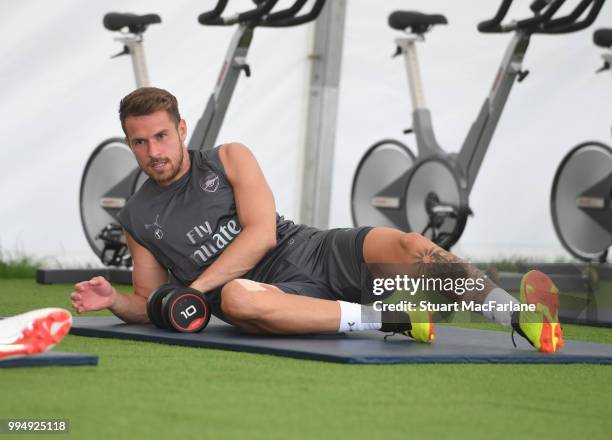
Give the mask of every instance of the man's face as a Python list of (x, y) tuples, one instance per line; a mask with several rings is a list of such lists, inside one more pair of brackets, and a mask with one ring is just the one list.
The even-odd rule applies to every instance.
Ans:
[(165, 110), (161, 110), (151, 114), (142, 116), (128, 116), (125, 121), (126, 137), (140, 167), (147, 175), (161, 186), (168, 186), (182, 176), (189, 166), (188, 161), (184, 161), (184, 144), (186, 133), (186, 125), (184, 120), (179, 121), (178, 128)]

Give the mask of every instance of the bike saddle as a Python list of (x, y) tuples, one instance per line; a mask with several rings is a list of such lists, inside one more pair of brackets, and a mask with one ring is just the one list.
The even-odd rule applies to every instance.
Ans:
[(105, 28), (111, 31), (118, 31), (127, 26), (131, 33), (143, 33), (146, 29), (148, 25), (152, 24), (161, 23), (161, 19), (159, 15), (153, 14), (138, 15), (130, 13), (118, 13), (113, 12), (105, 14), (103, 20), (103, 24)]
[(594, 32), (593, 36), (593, 40), (596, 45), (601, 47), (608, 48), (612, 47), (612, 28), (607, 28), (603, 29), (599, 29)]
[(391, 28), (398, 30), (404, 31), (408, 28), (410, 28), (412, 33), (422, 34), (428, 31), (433, 25), (440, 24), (447, 24), (448, 22), (445, 16), (438, 14), (425, 14), (413, 11), (395, 11), (389, 15), (388, 22)]

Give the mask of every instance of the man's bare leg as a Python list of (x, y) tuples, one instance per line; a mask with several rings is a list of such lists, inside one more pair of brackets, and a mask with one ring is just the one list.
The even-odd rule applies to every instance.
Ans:
[[(363, 253), (366, 264), (383, 264), (382, 268), (384, 271), (386, 263), (391, 270), (394, 266), (399, 269), (414, 271), (413, 276), (430, 275), (430, 271), (448, 276), (459, 275), (474, 278), (485, 276), (480, 270), (441, 248), (420, 234), (403, 232), (392, 228), (377, 227), (371, 230), (365, 237)], [(493, 289), (497, 287), (494, 283), (487, 278), (484, 289), (480, 291), (472, 290), (460, 296), (456, 296), (452, 299), (457, 300), (483, 302), (483, 298)]]
[[(244, 279), (237, 279), (225, 285), (222, 291), (221, 307), (226, 317), (238, 327), (250, 333), (297, 334), (324, 332), (332, 332), (342, 330), (340, 323), (343, 318), (341, 310), (348, 309), (351, 313), (350, 321), (360, 321), (361, 312), (358, 306), (343, 302), (308, 297), (284, 293), (275, 286)], [(419, 234), (407, 233), (392, 228), (374, 228), (365, 237), (363, 250), (365, 263), (386, 263), (409, 264), (421, 264), (424, 269), (430, 266), (426, 263), (449, 264), (449, 271), (458, 266), (469, 272), (470, 276), (482, 276), (479, 270), (463, 262), (458, 258), (447, 252)], [(485, 292), (467, 292), (461, 297), (453, 298), (458, 300), (483, 302), (483, 298), (496, 286), (488, 280)]]
[[(360, 323), (361, 311), (359, 305), (342, 301), (332, 301), (284, 293), (274, 286), (243, 279), (237, 279), (227, 284), (222, 291), (222, 310), (230, 321), (247, 332), (269, 334), (298, 334), (324, 332), (363, 330), (368, 328), (388, 331), (381, 319), (373, 323)], [(447, 270), (450, 275), (462, 274), (469, 277), (479, 277), (483, 274), (476, 268), (464, 262), (420, 235), (387, 228), (375, 228), (366, 235), (364, 242), (364, 260), (370, 264), (374, 263), (415, 264), (423, 270), (421, 274), (428, 275), (427, 270), (434, 262), (439, 265), (435, 273), (439, 276), (439, 269)], [(534, 281), (535, 297), (543, 295), (544, 299), (539, 306), (545, 306), (548, 311), (555, 310), (555, 316), (545, 319), (542, 312), (534, 313), (520, 314), (520, 321), (511, 322), (511, 314), (504, 313), (487, 317), (503, 325), (510, 325), (540, 351), (553, 352), (563, 346), (562, 332), (557, 319), (555, 305), (556, 289), (545, 275), (532, 270), (522, 280), (529, 278)], [(517, 302), (507, 293), (488, 280), (485, 291), (469, 292), (460, 296), (454, 295), (454, 301), (491, 301), (492, 296), (502, 302)], [(423, 322), (410, 326), (408, 331), (400, 331), (422, 342), (430, 342), (434, 339), (431, 323)], [(539, 287), (535, 284), (545, 284)], [(450, 265), (445, 269), (444, 264)]]
[[(364, 261), (374, 269), (379, 269), (384, 272), (376, 275), (391, 276), (398, 274), (392, 269), (409, 271), (412, 276), (425, 276), (450, 278), (481, 279), (484, 285), (483, 289), (472, 288), (459, 295), (453, 292), (443, 292), (452, 302), (479, 303), (493, 301), (504, 304), (517, 303), (516, 299), (500, 288), (484, 275), (480, 270), (441, 248), (420, 234), (403, 232), (397, 229), (378, 227), (371, 230), (366, 236), (364, 242)], [(482, 314), (487, 318), (507, 327), (511, 327), (512, 313), (507, 311), (488, 310)]]
[[(524, 275), (521, 284), (521, 304), (533, 306), (532, 311), (512, 311), (514, 305), (519, 304), (516, 299), (487, 279), (484, 287), (481, 291), (473, 290), (460, 295), (450, 292), (446, 292), (450, 299), (456, 301), (483, 303), (493, 302), (510, 306), (499, 310), (495, 307), (491, 309), (483, 308), (483, 316), (507, 327), (511, 327), (532, 344), (538, 350), (544, 352), (553, 352), (564, 346), (563, 333), (558, 320), (558, 290), (546, 275), (537, 271), (531, 271)], [(364, 260), (369, 264), (378, 263), (395, 263), (401, 262), (416, 267), (406, 269), (414, 271), (416, 275), (435, 276), (458, 276), (475, 279), (483, 277), (482, 272), (436, 245), (419, 234), (407, 233), (388, 228), (374, 228), (364, 239)]]
[(270, 334), (302, 334), (338, 331), (340, 319), (340, 306), (337, 301), (327, 300), (290, 294), (283, 292), (277, 287), (267, 284), (244, 279), (236, 279), (225, 285), (221, 295), (221, 307), (224, 314), (234, 325), (249, 333)]
[[(239, 328), (250, 333), (287, 334), (298, 334), (341, 331), (342, 310), (349, 310), (351, 314), (349, 321), (360, 321), (361, 311), (356, 305), (342, 302), (289, 294), (271, 285), (244, 279), (237, 279), (225, 285), (222, 291), (221, 307), (226, 317)], [(419, 234), (407, 233), (392, 228), (374, 228), (365, 237), (363, 252), (366, 263), (387, 263), (408, 264), (421, 263), (425, 268), (427, 263), (446, 263), (457, 265), (461, 260), (440, 248)], [(485, 294), (481, 292), (466, 292), (462, 299), (482, 302), (482, 297), (496, 286), (489, 280)], [(473, 276), (482, 275), (477, 269), (466, 264), (460, 266), (467, 268)]]

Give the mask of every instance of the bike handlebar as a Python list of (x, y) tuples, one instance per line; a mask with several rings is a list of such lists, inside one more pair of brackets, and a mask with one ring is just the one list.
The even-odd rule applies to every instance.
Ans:
[[(561, 7), (566, 0), (551, 0), (553, 1), (548, 1), (546, 5), (542, 7), (534, 17), (529, 18), (522, 20), (517, 21), (514, 25), (509, 25), (510, 30), (523, 29), (530, 29), (535, 32), (540, 25), (544, 25), (551, 20), (553, 16)], [(544, 13), (540, 12), (545, 9)]]
[[(602, 7), (605, 0), (581, 0), (571, 13), (565, 16), (557, 18), (552, 18), (566, 1), (564, 0), (535, 0), (531, 3), (530, 8), (535, 15), (529, 18), (508, 23), (502, 23), (513, 1), (514, 0), (502, 0), (502, 4), (493, 18), (482, 22), (478, 24), (478, 31), (485, 33), (497, 33), (521, 30), (530, 33), (544, 33), (549, 34), (568, 33), (586, 28), (592, 24)], [(591, 8), (586, 17), (581, 21), (576, 21), (589, 7)]]
[(308, 0), (296, 0), (292, 6), (286, 9), (273, 13), (269, 14), (265, 19), (267, 21), (283, 20), (288, 19), (296, 15), (302, 8)]
[(201, 14), (198, 18), (199, 23), (205, 25), (231, 25), (239, 23), (248, 23), (252, 26), (275, 27), (283, 27), (294, 26), (308, 22), (317, 18), (323, 7), (326, 0), (316, 0), (311, 10), (307, 13), (301, 15), (297, 15), (309, 0), (295, 0), (291, 6), (285, 9), (270, 13), (272, 9), (276, 6), (278, 0), (252, 0), (256, 8), (245, 12), (226, 17), (221, 17), (228, 3), (228, 0), (217, 0), (217, 4), (213, 10)]
[[(304, 14), (295, 16), (292, 18), (281, 20), (273, 20), (273, 14), (267, 17), (260, 25), (264, 27), (286, 27), (295, 26), (307, 23), (316, 19), (320, 14), (327, 0), (315, 0), (314, 4), (309, 12)], [(305, 3), (298, 0), (295, 3), (302, 3), (298, 10), (302, 8)]]
[[(551, 34), (567, 33), (582, 30), (590, 26), (596, 19), (605, 1), (606, 0), (582, 0), (576, 8), (568, 15), (551, 21), (545, 24), (543, 29), (539, 31), (540, 33)], [(576, 21), (590, 6), (591, 8), (585, 18), (581, 21)]]
[(530, 8), (534, 14), (539, 14), (542, 9), (547, 6), (547, 4), (552, 0), (535, 0), (530, 4)]
[(228, 17), (221, 17), (228, 3), (228, 0), (218, 0), (214, 9), (210, 11), (201, 14), (198, 18), (198, 22), (203, 25), (230, 25), (243, 22), (256, 21), (260, 19), (272, 9), (279, 0), (264, 0), (257, 2), (254, 1), (256, 8)]
[[(532, 17), (506, 24), (502, 23), (506, 16), (509, 9), (512, 4), (513, 0), (503, 0), (502, 4), (493, 18), (479, 23), (478, 30), (484, 33), (500, 33), (513, 31), (519, 29), (532, 30), (543, 23), (550, 19), (566, 0), (537, 0), (531, 3), (530, 9), (536, 14)], [(544, 10), (544, 13), (540, 13)]]
[(513, 0), (503, 0), (501, 4), (494, 17), (488, 20), (483, 21), (479, 23), (477, 27), (480, 32), (488, 33), (497, 32), (501, 32), (501, 23), (505, 17), (511, 5)]
[(206, 25), (210, 21), (218, 19), (220, 17), (228, 3), (228, 0), (218, 0), (218, 1), (214, 8), (211, 10), (203, 13), (198, 16), (198, 22), (203, 25)]
[(253, 20), (257, 20), (261, 18), (266, 14), (270, 12), (271, 10), (276, 4), (279, 0), (266, 0), (259, 3), (256, 8), (245, 12), (238, 15), (235, 22), (243, 22)]

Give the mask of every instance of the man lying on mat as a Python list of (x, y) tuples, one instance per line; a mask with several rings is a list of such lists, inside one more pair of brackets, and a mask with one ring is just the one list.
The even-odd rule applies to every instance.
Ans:
[[(119, 215), (133, 262), (134, 295), (119, 294), (102, 276), (76, 284), (71, 296), (72, 305), (78, 313), (107, 308), (127, 323), (148, 323), (146, 305), (148, 294), (171, 279), (205, 293), (215, 315), (249, 333), (274, 334), (294, 334), (372, 330), (401, 333), (421, 342), (431, 342), (435, 335), (430, 311), (418, 308), (400, 311), (380, 310), (363, 320), (360, 304), (366, 302), (363, 292), (364, 280), (373, 278), (367, 268), (378, 267), (383, 271), (394, 264), (414, 268), (413, 277), (428, 276), (430, 270), (451, 278), (461, 276), (476, 279), (483, 276), (479, 271), (420, 235), (383, 227), (366, 227), (323, 230), (293, 223), (276, 213), (274, 197), (252, 152), (242, 144), (230, 143), (205, 151), (188, 150), (185, 145), (187, 130), (185, 121), (180, 117), (176, 98), (164, 89), (139, 88), (123, 98), (119, 110), (120, 120), (128, 143), (140, 167), (150, 177), (129, 200)], [(496, 304), (508, 307), (482, 307), (483, 316), (514, 329), (540, 351), (553, 352), (564, 345), (558, 318), (558, 293), (548, 276), (533, 270), (522, 279), (520, 303), (485, 277), (480, 290), (474, 284), (462, 294), (446, 292), (453, 303), (475, 305)], [(511, 307), (522, 304), (532, 304), (530, 310)]]

